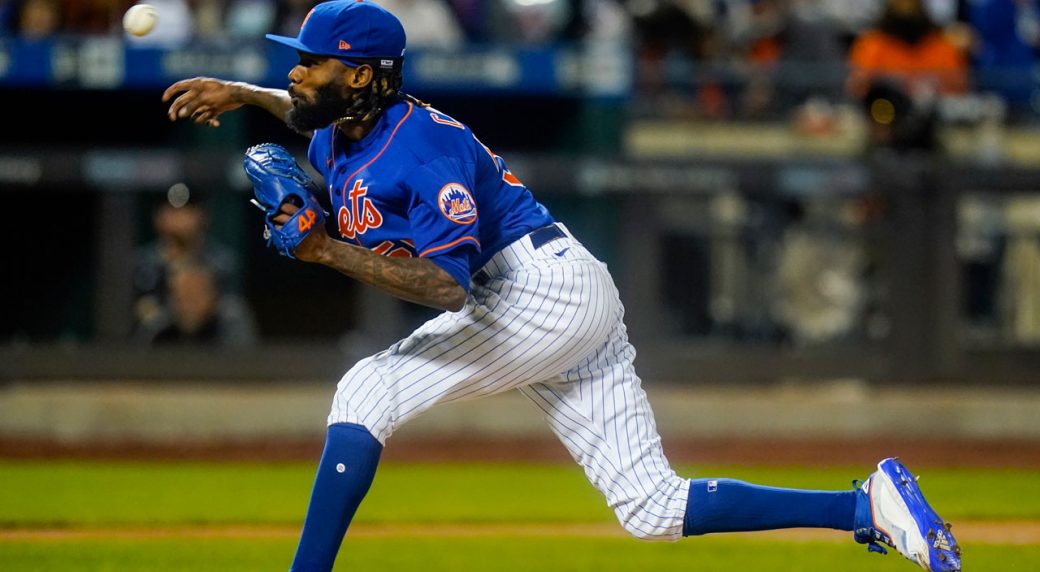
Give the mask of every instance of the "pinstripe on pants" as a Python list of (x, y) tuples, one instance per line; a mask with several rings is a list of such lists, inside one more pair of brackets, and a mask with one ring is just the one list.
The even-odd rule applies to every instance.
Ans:
[(500, 251), (483, 268), (491, 280), (473, 285), (467, 305), (458, 312), (441, 314), (383, 352), (360, 361), (339, 382), (328, 422), (362, 424), (383, 444), (397, 427), (438, 403), (472, 399), (517, 388), (542, 411), (551, 428), (603, 495), (625, 529), (638, 538), (676, 541), (681, 535), (689, 483), (675, 474), (664, 455), (650, 405), (632, 365), (636, 350), (628, 343), (620, 300), (608, 270), (568, 233), (535, 250), (526, 236)]

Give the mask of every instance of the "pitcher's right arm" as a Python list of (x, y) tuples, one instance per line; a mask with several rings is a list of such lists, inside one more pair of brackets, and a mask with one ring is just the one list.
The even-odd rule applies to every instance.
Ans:
[(219, 116), (225, 112), (234, 110), (246, 105), (252, 105), (263, 109), (285, 122), (292, 107), (291, 100), (286, 90), (265, 88), (242, 82), (233, 82), (209, 77), (198, 77), (175, 82), (164, 91), (162, 101), (169, 101), (174, 95), (181, 93), (173, 101), (168, 111), (169, 120), (189, 119), (197, 124), (206, 124), (212, 127), (220, 127)]

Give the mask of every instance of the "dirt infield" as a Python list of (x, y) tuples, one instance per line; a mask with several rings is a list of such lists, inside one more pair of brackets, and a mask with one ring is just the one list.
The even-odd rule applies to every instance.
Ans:
[[(628, 536), (620, 526), (609, 523), (424, 523), (420, 524), (359, 524), (350, 530), (350, 538), (478, 538), (497, 537), (520, 538), (624, 538)], [(248, 526), (240, 525), (208, 526), (145, 528), (0, 529), (0, 542), (36, 541), (181, 539), (223, 538), (234, 539), (292, 539), (298, 536), (300, 528), (292, 526)], [(967, 521), (956, 524), (955, 534), (963, 545), (978, 544), (1029, 545), (1040, 544), (1040, 522), (992, 521)], [(798, 542), (813, 541), (848, 542), (848, 533), (823, 529), (788, 529), (743, 534), (761, 538)]]
[[(819, 466), (870, 465), (887, 456), (898, 456), (915, 466), (1012, 468), (1040, 469), (1040, 441), (934, 440), (748, 439), (725, 438), (701, 440), (665, 439), (664, 448), (673, 463)], [(142, 459), (256, 461), (317, 461), (324, 444), (320, 441), (258, 440), (215, 443), (174, 443), (158, 445), (128, 442), (114, 442), (87, 444), (66, 444), (52, 441), (0, 439), (0, 459)], [(383, 459), (393, 462), (441, 462), (456, 461), (519, 462), (570, 462), (569, 455), (560, 443), (552, 439), (443, 438), (390, 440)]]

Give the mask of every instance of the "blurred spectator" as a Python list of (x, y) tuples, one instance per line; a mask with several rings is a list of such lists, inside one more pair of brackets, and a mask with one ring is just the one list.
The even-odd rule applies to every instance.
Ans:
[(937, 127), (938, 120), (937, 105), (939, 97), (964, 94), (968, 86), (968, 63), (961, 49), (931, 18), (922, 0), (888, 0), (877, 27), (860, 35), (853, 44), (849, 54), (850, 72), (848, 87), (851, 95), (859, 99), (867, 116), (869, 148), (887, 148), (902, 151), (917, 150), (932, 151), (938, 148)]
[(923, 0), (923, 4), (926, 11), (931, 20), (938, 26), (945, 29), (957, 24), (960, 4), (967, 0)]
[(486, 39), (492, 42), (510, 44), (545, 44), (554, 42), (560, 38), (571, 19), (572, 11), (572, 3), (568, 0), (539, 0), (535, 2), (528, 0), (487, 0), (482, 7), (482, 25)]
[(60, 7), (57, 0), (26, 0), (21, 3), (17, 13), (18, 15), (16, 29), (17, 33), (23, 38), (31, 40), (43, 39), (58, 33), (61, 29), (61, 20)]
[(921, 0), (888, 0), (881, 18), (876, 27), (859, 36), (852, 45), (849, 57), (851, 72), (849, 87), (853, 95), (862, 97), (870, 86), (871, 80), (880, 77), (891, 78), (901, 83), (909, 96), (914, 99), (942, 94), (962, 94), (967, 88), (967, 61), (962, 52), (931, 19)]
[(274, 26), (277, 13), (277, 2), (273, 0), (228, 0), (226, 3), (227, 7), (224, 21), (226, 34), (231, 37), (255, 39), (269, 33)]
[(851, 45), (855, 38), (865, 30), (871, 28), (879, 18), (884, 8), (885, 0), (821, 0), (821, 10), (841, 26), (845, 45)]
[(966, 4), (966, 18), (974, 31), (973, 62), (980, 87), (997, 92), (1014, 108), (1028, 106), (1035, 90), (1033, 72), (1040, 40), (1040, 3), (1036, 0), (974, 0)]
[(634, 25), (636, 45), (636, 86), (642, 94), (654, 97), (656, 112), (671, 115), (695, 114), (713, 117), (725, 115), (730, 110), (725, 88), (725, 78), (716, 77), (715, 68), (697, 65), (715, 58), (721, 51), (721, 34), (714, 23), (716, 12), (710, 2), (684, 2), (680, 0), (627, 0), (625, 7), (630, 14)]
[(121, 19), (126, 10), (135, 3), (134, 0), (62, 0), (62, 12), (65, 17), (65, 25), (68, 32), (80, 34), (104, 34), (121, 33)]
[(485, 22), (485, 14), (488, 2), (484, 0), (447, 0), (468, 41), (480, 43), (488, 40), (488, 31)]
[(255, 326), (251, 315), (243, 303), (236, 297), (221, 294), (213, 271), (204, 264), (196, 261), (189, 261), (170, 266), (166, 284), (169, 295), (169, 304), (162, 316), (139, 334), (152, 345), (187, 344), (200, 344), (225, 347), (246, 347), (256, 342)]
[(376, 2), (398, 17), (405, 30), (409, 46), (418, 48), (429, 47), (451, 48), (461, 45), (465, 39), (465, 34), (455, 14), (445, 0), (376, 0)]
[[(846, 32), (852, 33), (849, 43), (862, 32), (872, 27), (879, 19), (884, 11), (888, 0), (820, 0), (821, 9), (827, 16), (838, 20)], [(923, 0), (924, 7), (931, 20), (941, 28), (946, 28), (957, 24), (960, 13), (961, 7), (965, 2), (974, 0)]]
[(620, 0), (550, 0), (535, 2), (528, 0), (492, 0), (481, 2), (470, 0), (450, 0), (459, 21), (471, 41), (488, 41), (507, 44), (543, 44), (604, 41), (617, 42), (620, 47), (627, 48), (632, 39), (632, 18)]
[[(299, 30), (299, 24), (315, 2), (311, 0), (291, 2), (286, 0), (191, 0), (189, 6), (192, 20), (193, 37), (211, 40), (242, 39), (253, 41), (269, 33), (296, 36)], [(294, 3), (299, 5), (299, 13), (293, 11), (293, 17), (297, 19), (288, 27), (284, 26), (281, 18), (284, 10), (290, 9)]]
[(902, 84), (882, 78), (873, 80), (862, 100), (863, 108), (868, 120), (868, 146), (872, 149), (893, 149), (899, 151), (919, 150), (932, 151), (938, 149), (938, 139), (937, 135), (938, 115), (936, 107), (927, 101), (914, 101), (907, 93)]
[(779, 74), (774, 105), (782, 109), (793, 109), (794, 125), (801, 133), (822, 136), (833, 135), (840, 124), (840, 108), (834, 104), (844, 99), (844, 85), (847, 74), (845, 37), (847, 30), (840, 18), (833, 10), (833, 4), (827, 0), (787, 0), (788, 9), (780, 36), (781, 53), (779, 60)]
[(173, 268), (191, 264), (204, 265), (213, 276), (216, 287), (222, 296), (240, 298), (238, 285), (240, 278), (238, 257), (230, 248), (207, 237), (209, 214), (204, 201), (196, 195), (192, 197), (184, 185), (175, 185), (154, 210), (153, 223), (156, 233), (156, 240), (144, 246), (137, 254), (134, 275), (136, 330), (153, 333), (170, 314), (170, 274)]
[(715, 14), (711, 6), (703, 3), (690, 3), (679, 0), (629, 0), (627, 7), (635, 25), (641, 60), (657, 61), (673, 54), (680, 55), (693, 60), (705, 60), (716, 54), (718, 46), (718, 35), (713, 22)]
[(744, 61), (752, 67), (741, 101), (741, 116), (758, 117), (775, 110), (785, 110), (809, 101), (835, 101), (842, 95), (846, 72), (845, 24), (832, 12), (829, 0), (761, 0), (750, 5), (734, 6), (729, 21), (729, 39), (744, 55)]
[(828, 65), (843, 64), (847, 48), (842, 44), (843, 26), (827, 9), (828, 0), (787, 0), (779, 4), (784, 10), (780, 32), (781, 59), (792, 62)]
[(224, 36), (224, 17), (226, 4), (225, 0), (192, 0), (190, 6), (192, 11), (194, 35), (196, 39), (215, 39)]
[(564, 33), (564, 38), (594, 42), (609, 42), (624, 46), (630, 44), (633, 38), (633, 25), (630, 17), (617, 0), (577, 0), (578, 7), (575, 11), (575, 15)]
[(275, 28), (269, 32), (271, 33), (296, 37), (300, 30), (301, 24), (309, 12), (317, 2), (314, 0), (279, 0), (278, 7), (275, 18)]
[(630, 16), (618, 0), (565, 0), (555, 35), (551, 40), (562, 42), (609, 42), (626, 49), (632, 40), (632, 21)]

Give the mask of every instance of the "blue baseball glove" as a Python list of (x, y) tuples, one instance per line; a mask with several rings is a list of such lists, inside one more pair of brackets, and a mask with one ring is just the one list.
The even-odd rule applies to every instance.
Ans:
[[(251, 147), (245, 152), (244, 168), (247, 175), (254, 184), (255, 203), (265, 211), (265, 229), (264, 236), (268, 242), (268, 246), (272, 246), (283, 255), (294, 259), (293, 253), (302, 241), (315, 229), (324, 229), (325, 214), (315, 195), (318, 187), (284, 147), (274, 144), (266, 143)], [(279, 229), (273, 220), (280, 212), (284, 203), (289, 203), (299, 208)]]

